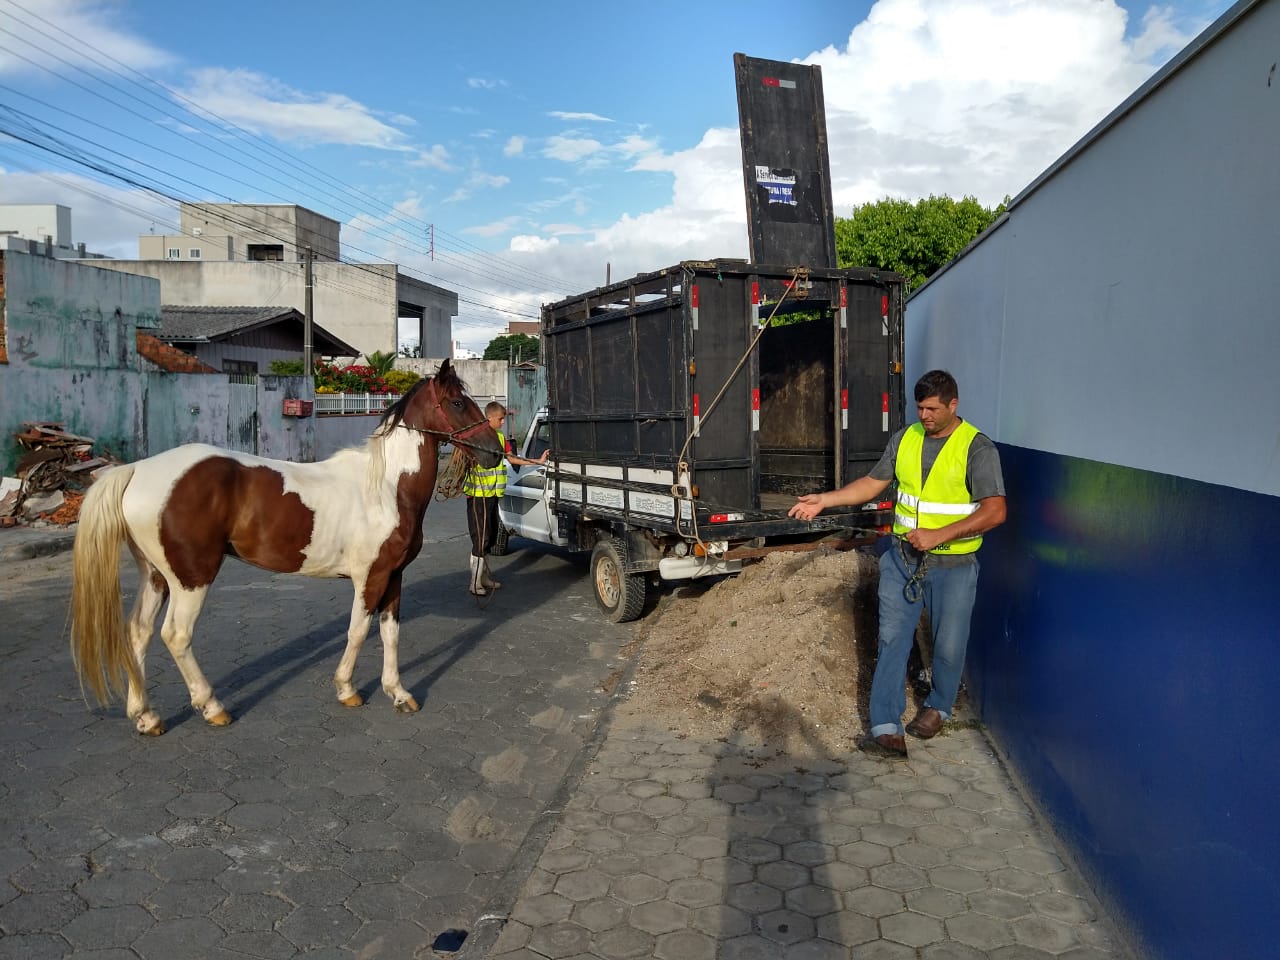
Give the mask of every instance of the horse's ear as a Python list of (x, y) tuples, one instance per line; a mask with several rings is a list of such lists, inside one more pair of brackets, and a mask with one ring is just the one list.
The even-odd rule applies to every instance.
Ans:
[(447, 377), (453, 372), (449, 358), (445, 358), (442, 362), (437, 372), (437, 377)]

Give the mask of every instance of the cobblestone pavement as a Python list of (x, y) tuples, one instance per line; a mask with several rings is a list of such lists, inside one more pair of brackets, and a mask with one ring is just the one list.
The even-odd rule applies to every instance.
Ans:
[(860, 754), (801, 765), (784, 757), (762, 758), (732, 742), (694, 743), (653, 727), (622, 704), (602, 748), (590, 764), (550, 841), (509, 909), (489, 955), (502, 960), (659, 958), (663, 960), (898, 960), (903, 957), (936, 960), (1099, 960), (1131, 957), (1085, 887), (1026, 806), (981, 730), (965, 729), (912, 745), (909, 763), (867, 758)]
[[(275, 576), (229, 561), (213, 589), (195, 633), (194, 651), (235, 722), (218, 730), (193, 715), (176, 668), (157, 636), (148, 658), (151, 698), (170, 729), (157, 739), (137, 737), (119, 705), (91, 710), (81, 697), (69, 658), (66, 621), (71, 556), (67, 552), (0, 562), (0, 675), (6, 684), (0, 743), (0, 959), (217, 960), (294, 957), (408, 960), (458, 946), (447, 930), (471, 930), (593, 731), (607, 699), (601, 682), (618, 669), (617, 652), (631, 631), (602, 623), (588, 591), (584, 566), (529, 548), (494, 565), (505, 585), (485, 609), (465, 593), (467, 543), (461, 502), (433, 503), (426, 522), (427, 546), (405, 577), (400, 661), (406, 685), (423, 706), (420, 714), (399, 716), (379, 688), (380, 646), (372, 630), (355, 672), (366, 706), (352, 710), (337, 704), (331, 679), (344, 642), (352, 594), (349, 582)], [(129, 561), (125, 595), (131, 599), (136, 576)]]

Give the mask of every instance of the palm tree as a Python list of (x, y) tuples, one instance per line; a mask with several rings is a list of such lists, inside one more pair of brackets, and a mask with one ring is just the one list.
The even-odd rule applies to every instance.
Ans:
[(381, 351), (376, 351), (367, 355), (366, 358), (368, 365), (374, 369), (378, 376), (384, 376), (393, 369), (396, 359), (396, 354), (393, 352), (389, 353)]

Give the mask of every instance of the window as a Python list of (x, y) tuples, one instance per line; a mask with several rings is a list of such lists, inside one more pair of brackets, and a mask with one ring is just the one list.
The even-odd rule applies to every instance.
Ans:
[(181, 251), (180, 248), (168, 248), (167, 253), (167, 259), (180, 259), (181, 255)]
[(189, 248), (189, 259), (201, 259), (201, 248)]
[(247, 258), (252, 261), (283, 261), (284, 257), (283, 245), (249, 244), (247, 248)]

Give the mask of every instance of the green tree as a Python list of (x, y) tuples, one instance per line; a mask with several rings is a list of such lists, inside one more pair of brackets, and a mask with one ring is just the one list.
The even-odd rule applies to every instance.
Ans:
[(506, 334), (494, 338), (486, 348), (483, 354), (484, 360), (507, 360), (512, 363), (527, 361), (538, 361), (540, 357), (540, 339), (526, 334)]
[(913, 290), (953, 258), (983, 230), (995, 221), (1007, 208), (1008, 197), (994, 208), (985, 208), (972, 196), (956, 201), (947, 196), (932, 196), (913, 202), (888, 198), (854, 207), (850, 218), (837, 217), (835, 226), (837, 257), (839, 266), (862, 266), (894, 270), (907, 277), (909, 290)]

